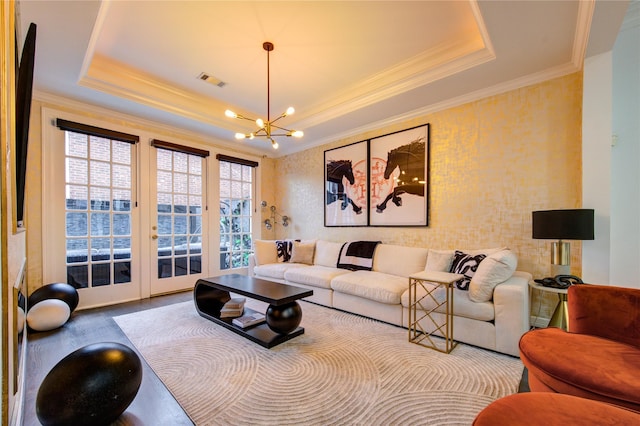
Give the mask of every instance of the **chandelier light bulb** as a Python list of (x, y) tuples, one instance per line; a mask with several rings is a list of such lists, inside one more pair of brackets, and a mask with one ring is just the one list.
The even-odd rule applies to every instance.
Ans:
[(277, 142), (273, 141), (272, 140), (272, 145), (273, 149), (278, 149), (279, 145)]
[(237, 118), (237, 114), (232, 111), (227, 109), (225, 112), (225, 116), (229, 117), (230, 118)]
[(241, 133), (236, 133), (235, 136), (236, 139), (243, 139), (247, 136), (245, 134)]
[(259, 128), (263, 128), (264, 126), (264, 121), (260, 118), (259, 117), (256, 121), (256, 123)]
[(298, 138), (300, 138), (304, 136), (304, 132), (302, 131), (297, 130), (297, 131), (292, 132), (292, 136)]
[(249, 135), (249, 139), (254, 139), (255, 135), (254, 133), (250, 133)]
[(295, 113), (295, 109), (291, 106), (286, 110), (285, 115), (285, 116), (294, 114)]

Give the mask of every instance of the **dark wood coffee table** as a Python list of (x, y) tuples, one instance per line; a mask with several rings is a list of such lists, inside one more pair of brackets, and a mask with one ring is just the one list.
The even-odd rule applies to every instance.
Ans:
[[(265, 347), (270, 348), (291, 339), (304, 333), (304, 328), (298, 326), (302, 317), (302, 311), (296, 300), (313, 295), (313, 291), (302, 288), (247, 276), (238, 274), (232, 274), (197, 280), (194, 289), (194, 301), (197, 312), (202, 316), (222, 326)], [(232, 323), (233, 318), (220, 318), (220, 311), (223, 305), (231, 299), (230, 292), (270, 304), (265, 314), (266, 322), (252, 327), (242, 328)], [(243, 315), (247, 315), (257, 312), (245, 306)]]

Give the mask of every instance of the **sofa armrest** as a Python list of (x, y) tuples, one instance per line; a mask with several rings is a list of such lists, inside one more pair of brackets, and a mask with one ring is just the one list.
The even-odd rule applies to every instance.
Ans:
[(254, 269), (256, 265), (255, 255), (252, 252), (249, 256), (248, 261), (248, 276), (252, 277), (255, 276)]
[(532, 278), (531, 274), (525, 272), (517, 271), (509, 279), (495, 287), (493, 297), (495, 313), (496, 341), (496, 350), (500, 352), (507, 353), (515, 356), (519, 356), (519, 349), (518, 344), (521, 336), (530, 329), (529, 282)]
[(604, 285), (596, 285), (587, 284), (570, 286), (568, 292), (569, 332), (592, 335), (640, 347), (640, 289), (635, 289)]

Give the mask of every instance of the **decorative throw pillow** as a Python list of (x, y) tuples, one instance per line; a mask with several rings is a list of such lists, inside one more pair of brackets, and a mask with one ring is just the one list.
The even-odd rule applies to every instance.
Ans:
[(451, 266), (454, 256), (454, 250), (437, 250), (429, 249), (428, 252), (425, 270), (427, 271), (450, 272)]
[(314, 264), (329, 267), (336, 267), (338, 259), (343, 243), (332, 242), (321, 240), (316, 241), (316, 247), (314, 257)]
[(469, 299), (475, 302), (487, 302), (492, 299), (494, 288), (511, 277), (515, 271), (517, 266), (517, 256), (510, 249), (505, 249), (489, 255), (482, 261), (475, 274), (472, 278), (469, 285)]
[(277, 261), (277, 256), (276, 245), (274, 244), (274, 240), (254, 240), (254, 257), (257, 265), (262, 265), (276, 263)]
[(315, 243), (305, 243), (294, 241), (291, 255), (290, 262), (293, 263), (313, 264), (315, 247)]
[[(290, 261), (293, 245), (293, 240), (277, 240), (275, 241), (277, 252), (277, 262), (281, 263)], [(294, 241), (300, 241), (299, 239)]]
[(479, 265), (487, 256), (483, 254), (478, 254), (474, 256), (471, 255), (458, 250), (456, 250), (454, 254), (454, 258), (449, 272), (465, 275), (463, 276), (465, 277), (456, 282), (456, 287), (462, 290), (468, 290), (470, 282), (477, 270)]

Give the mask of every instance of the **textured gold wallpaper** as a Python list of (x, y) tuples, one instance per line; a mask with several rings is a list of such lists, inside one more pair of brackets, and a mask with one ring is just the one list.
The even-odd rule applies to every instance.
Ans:
[[(581, 208), (581, 160), (582, 72), (487, 98), (365, 134), (276, 159), (275, 166), (279, 173), (272, 193), (278, 206), (293, 219), (289, 228), (278, 227), (276, 237), (319, 238), (337, 241), (360, 239), (379, 240), (389, 243), (440, 249), (471, 249), (508, 246), (518, 254), (519, 262), (518, 269), (532, 273), (536, 278), (549, 275), (550, 241), (531, 239), (531, 211), (543, 209)], [(430, 171), (429, 226), (417, 228), (377, 227), (324, 228), (324, 150), (409, 128), (430, 122)], [(581, 271), (581, 244), (572, 241), (572, 272), (579, 276)], [(542, 306), (542, 316), (550, 306)]]

